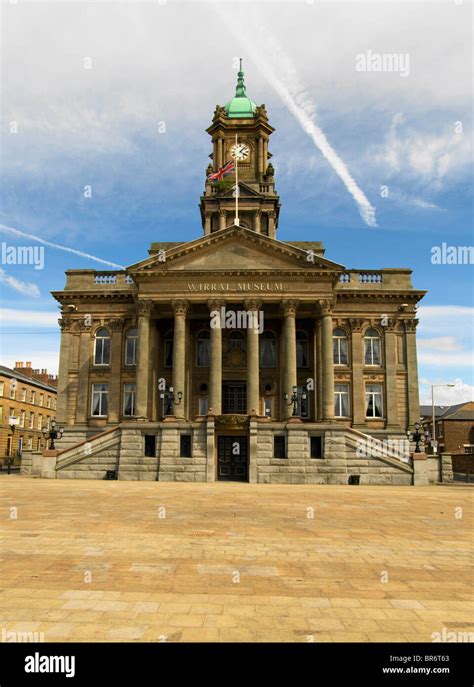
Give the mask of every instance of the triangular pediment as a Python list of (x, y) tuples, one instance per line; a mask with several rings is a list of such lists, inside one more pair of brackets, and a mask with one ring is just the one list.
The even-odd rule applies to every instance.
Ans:
[(164, 253), (154, 255), (147, 259), (128, 268), (130, 273), (138, 277), (142, 274), (192, 271), (201, 272), (231, 272), (269, 270), (294, 270), (340, 272), (344, 267), (315, 254), (309, 261), (307, 251), (278, 240), (265, 236), (246, 228), (234, 225), (196, 240), (173, 247)]
[[(250, 186), (245, 183), (246, 182), (239, 181), (239, 199), (248, 198), (253, 198), (257, 197), (259, 198), (264, 197), (260, 193)], [(235, 185), (224, 192), (220, 194), (220, 198), (235, 198)]]

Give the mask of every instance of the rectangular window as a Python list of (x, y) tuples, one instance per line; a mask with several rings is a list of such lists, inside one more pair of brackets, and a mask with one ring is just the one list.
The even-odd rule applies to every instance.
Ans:
[(349, 384), (336, 384), (334, 388), (335, 404), (335, 417), (349, 417)]
[(156, 435), (144, 435), (144, 453), (145, 457), (156, 457)]
[(11, 399), (15, 399), (16, 397), (16, 387), (15, 383), (12, 382), (10, 386), (10, 397)]
[(22, 402), (26, 402), (27, 398), (27, 391), (24, 387), (22, 390), (21, 399)]
[(322, 436), (310, 436), (310, 457), (313, 459), (319, 459), (323, 458), (322, 445)]
[(39, 399), (39, 405), (42, 407), (44, 404), (44, 394), (40, 394)]
[(31, 449), (33, 448), (33, 437), (29, 437), (28, 440), (28, 448)]
[(180, 457), (190, 458), (192, 455), (192, 439), (191, 435), (187, 434), (180, 434)]
[(274, 435), (274, 458), (285, 459), (286, 457), (286, 445), (285, 436), (281, 435)]
[(94, 416), (106, 417), (108, 413), (108, 384), (92, 384), (92, 395), (91, 414)]
[(135, 334), (129, 334), (126, 339), (125, 354), (125, 365), (136, 365), (137, 346), (138, 338)]
[(372, 366), (379, 366), (381, 363), (381, 342), (379, 337), (371, 336), (365, 336), (365, 365)]
[(3, 423), (4, 419), (4, 417), (3, 406), (0, 406), (0, 423)]
[(197, 367), (206, 367), (206, 368), (210, 366), (210, 343), (209, 334), (206, 332), (201, 332), (197, 340), (196, 353), (197, 351), (196, 362)]
[(33, 429), (34, 427), (34, 413), (31, 412), (29, 416), (29, 429)]
[(464, 453), (467, 454), (474, 454), (474, 445), (464, 445)]
[(136, 413), (135, 404), (136, 388), (135, 384), (124, 384), (123, 389), (123, 416), (134, 416)]
[(348, 341), (346, 336), (339, 336), (335, 335), (333, 338), (333, 356), (335, 365), (348, 365)]
[(25, 414), (26, 416), (25, 410), (21, 410), (20, 413), (19, 427), (25, 427)]
[(303, 418), (310, 418), (310, 393), (305, 386), (297, 386), (297, 399), (296, 416)]
[(51, 396), (48, 396), (47, 399), (47, 408), (51, 408)]
[(0, 396), (4, 397), (4, 383), (2, 380), (0, 383)]
[(208, 411), (208, 397), (199, 397), (199, 405), (198, 414), (201, 415), (207, 415)]
[(366, 384), (366, 417), (371, 418), (381, 418), (383, 415), (382, 392), (382, 385), (378, 384)]
[(43, 425), (43, 417), (44, 416), (40, 415), (38, 417), (38, 430), (40, 430), (41, 432)]
[(36, 393), (37, 392), (33, 391), (31, 393), (31, 404), (34, 404), (36, 399)]
[(164, 342), (164, 368), (171, 368), (173, 364), (173, 339), (171, 335), (167, 335)]

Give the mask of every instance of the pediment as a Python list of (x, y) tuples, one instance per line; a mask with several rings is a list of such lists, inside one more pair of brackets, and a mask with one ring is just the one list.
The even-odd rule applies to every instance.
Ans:
[(344, 267), (319, 256), (314, 256), (313, 261), (308, 261), (308, 255), (305, 250), (265, 236), (243, 227), (232, 226), (190, 242), (185, 243), (166, 251), (165, 258), (155, 255), (130, 267), (128, 271), (135, 276), (142, 274), (192, 271), (225, 272), (271, 270), (298, 270), (338, 272)]
[[(239, 199), (248, 198), (262, 197), (262, 195), (250, 186), (245, 183), (246, 182), (239, 181)], [(220, 198), (235, 198), (234, 192), (235, 186), (231, 187), (231, 188), (220, 194)]]

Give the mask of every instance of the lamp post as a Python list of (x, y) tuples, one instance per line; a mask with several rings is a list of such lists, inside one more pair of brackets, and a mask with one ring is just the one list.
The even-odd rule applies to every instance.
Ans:
[[(292, 389), (292, 393), (290, 397), (288, 393), (284, 393), (284, 399), (287, 405), (289, 406), (293, 405), (293, 409), (292, 416), (295, 417), (297, 416), (298, 400), (298, 387), (293, 385)], [(301, 395), (301, 400), (306, 400), (307, 396), (306, 391), (306, 387), (303, 387)]]
[(408, 440), (415, 442), (415, 453), (421, 453), (420, 448), (420, 443), (423, 442), (424, 444), (429, 442), (430, 438), (429, 431), (425, 429), (424, 433), (420, 432), (421, 422), (415, 422), (414, 427), (415, 432), (411, 432), (408, 428), (407, 433)]
[(171, 385), (168, 390), (163, 391), (159, 394), (161, 399), (167, 399), (171, 404), (172, 409), (175, 406), (180, 405), (183, 395), (183, 393), (179, 390), (175, 396), (174, 390)]
[(448, 387), (450, 388), (455, 387), (455, 384), (441, 384), (439, 385), (431, 385), (432, 414), (432, 444), (433, 454), (437, 453), (436, 429), (435, 424), (435, 415), (434, 394), (434, 389), (442, 387), (446, 388)]
[(46, 449), (47, 445), (48, 439), (50, 443), (49, 450), (54, 450), (55, 446), (54, 441), (58, 439), (61, 439), (65, 428), (61, 427), (57, 428), (57, 424), (55, 418), (53, 418), (50, 423), (50, 429), (48, 430), (47, 428), (43, 429), (43, 436), (46, 442)]

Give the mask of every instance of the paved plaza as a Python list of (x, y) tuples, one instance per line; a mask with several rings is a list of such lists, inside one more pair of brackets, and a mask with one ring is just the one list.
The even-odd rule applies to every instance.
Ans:
[(66, 480), (44, 480), (12, 475), (0, 478), (0, 640), (7, 641), (23, 632), (44, 633), (44, 641), (183, 641), (393, 642), (433, 641), (432, 633), (453, 632), (460, 642), (473, 630), (472, 511), (474, 491), (467, 485), (422, 487), (226, 484)]

